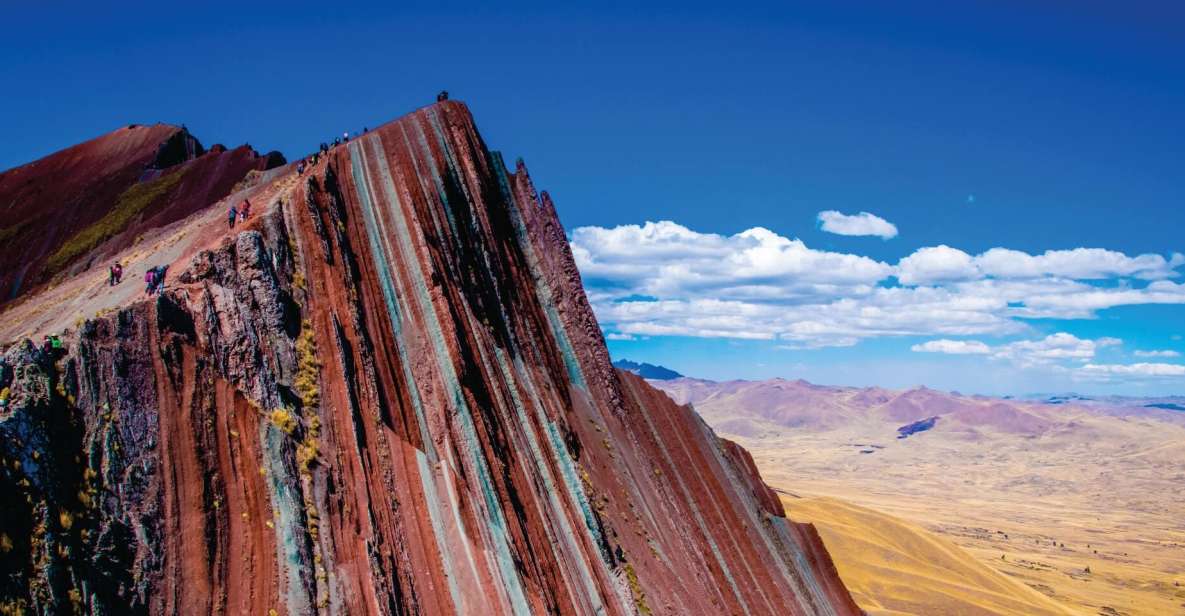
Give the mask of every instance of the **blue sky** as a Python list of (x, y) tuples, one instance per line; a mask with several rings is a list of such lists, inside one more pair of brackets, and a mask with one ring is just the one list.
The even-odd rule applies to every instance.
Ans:
[[(330, 135), (380, 123), (427, 102), (443, 87), (470, 104), (490, 145), (527, 160), (539, 185), (551, 191), (572, 237), (625, 237), (638, 224), (633, 253), (586, 254), (590, 290), (615, 355), (661, 363), (693, 375), (717, 378), (787, 376), (829, 383), (911, 385), (1000, 393), (1063, 390), (1185, 394), (1185, 379), (1171, 367), (1185, 365), (1185, 317), (1173, 253), (1185, 252), (1185, 8), (1176, 2), (1032, 2), (753, 4), (738, 8), (722, 3), (583, 7), (441, 4), (391, 8), (382, 3), (208, 3), (192, 6), (122, 3), (122, 9), (56, 2), (5, 7), (8, 27), (1, 38), (0, 167), (5, 169), (130, 122), (185, 122), (207, 145), (218, 142), (297, 154)], [(828, 233), (818, 215), (829, 210), (849, 217), (866, 211), (896, 228), (892, 237)], [(816, 270), (834, 262), (857, 268), (826, 277)], [(850, 232), (876, 220), (831, 218)], [(880, 310), (884, 321), (853, 324), (852, 318)], [(943, 305), (964, 307), (963, 315), (931, 315)], [(738, 235), (757, 226), (769, 235)], [(1078, 247), (1110, 252), (1068, 253)]]

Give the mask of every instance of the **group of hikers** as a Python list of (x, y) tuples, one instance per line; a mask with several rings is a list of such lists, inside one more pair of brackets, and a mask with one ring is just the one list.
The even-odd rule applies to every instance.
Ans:
[[(51, 364), (64, 354), (63, 341), (55, 334), (45, 335), (39, 348), (29, 338), (23, 341), (24, 351), (41, 363)], [(303, 175), (306, 169), (315, 165), (332, 150), (350, 140), (350, 134), (346, 132), (340, 137), (335, 137), (331, 143), (323, 142), (319, 145), (319, 149), (310, 156), (300, 160), (296, 168), (298, 175)], [(163, 291), (168, 265), (159, 265), (148, 269), (145, 274), (145, 292), (147, 296), (160, 295)], [(0, 353), (0, 410), (8, 405), (9, 390), (7, 386), (13, 375), (5, 357)], [(244, 198), (240, 204), (230, 206), (227, 213), (228, 225), (232, 230), (237, 222), (244, 222), (249, 218), (251, 211), (251, 202)], [(115, 286), (121, 283), (124, 272), (123, 265), (118, 261), (109, 267), (108, 286)], [(437, 102), (447, 101), (449, 96), (447, 91), (441, 91), (436, 98)], [(368, 134), (368, 128), (364, 127), (356, 136)]]
[[(44, 335), (42, 343), (41, 350), (43, 355), (50, 359), (54, 359), (63, 352), (63, 344), (59, 336), (55, 334)], [(32, 341), (26, 339), (26, 343), (31, 347)]]
[[(330, 151), (343, 144), (348, 143), (351, 138), (349, 132), (343, 132), (342, 137), (335, 137), (332, 142), (323, 142), (319, 144), (318, 150), (309, 156), (301, 159), (298, 163), (296, 168), (298, 175), (303, 175), (304, 171), (308, 168), (316, 165), (322, 157), (327, 156)], [(364, 126), (361, 131), (355, 133), (355, 137), (369, 133), (369, 128)]]
[[(324, 142), (319, 145), (319, 149), (310, 156), (301, 160), (296, 167), (298, 175), (302, 175), (308, 167), (315, 166), (321, 158), (340, 145), (349, 142), (350, 136), (348, 132), (344, 132), (341, 137), (335, 137), (332, 143)], [(167, 266), (158, 266), (149, 269), (145, 275), (146, 288), (145, 292), (149, 295), (158, 294), (163, 290), (163, 284)], [(227, 220), (229, 228), (233, 230), (237, 222), (244, 222), (249, 218), (252, 206), (249, 200), (245, 198), (237, 206), (232, 204), (227, 211)], [(123, 274), (123, 267), (119, 262), (115, 262), (109, 269), (108, 286), (114, 286), (121, 283)], [(437, 102), (446, 101), (449, 95), (447, 91), (441, 91), (436, 98)], [(364, 126), (360, 132), (355, 135), (365, 135), (370, 130)]]
[[(160, 265), (149, 268), (145, 273), (146, 295), (159, 295), (163, 290), (165, 277), (168, 267), (167, 265)], [(121, 283), (124, 270), (120, 262), (115, 262), (109, 269), (108, 286), (114, 286)]]
[(168, 266), (166, 265), (160, 265), (148, 269), (144, 279), (146, 284), (145, 293), (150, 296), (154, 295), (158, 295), (162, 293), (164, 288), (164, 282)]
[[(319, 148), (311, 155), (300, 160), (296, 166), (297, 174), (302, 176), (306, 169), (316, 165), (322, 157), (326, 156), (332, 150), (338, 146), (349, 142), (350, 136), (349, 132), (344, 132), (341, 137), (335, 137), (332, 142), (323, 142), (319, 144)], [(436, 101), (441, 102), (449, 100), (449, 93), (445, 90), (441, 90), (436, 97)], [(368, 134), (369, 128), (364, 126), (361, 131), (355, 133), (355, 137)]]
[(119, 262), (115, 262), (109, 269), (109, 280), (108, 282), (109, 286), (114, 286), (121, 283), (123, 272), (122, 266)]
[(250, 214), (251, 205), (248, 199), (244, 199), (237, 207), (232, 204), (228, 210), (228, 218), (229, 228), (233, 229), (237, 220), (241, 222), (246, 221)]

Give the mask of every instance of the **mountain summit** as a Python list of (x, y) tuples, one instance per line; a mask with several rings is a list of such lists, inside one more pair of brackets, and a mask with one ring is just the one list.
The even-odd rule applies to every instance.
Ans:
[[(68, 269), (57, 285), (26, 297), (0, 317), (0, 339), (60, 332), (64, 345), (43, 351), (18, 343), (7, 350), (0, 380), (0, 487), (7, 496), (1, 510), (0, 595), (8, 611), (167, 614), (858, 614), (813, 526), (792, 523), (743, 448), (717, 437), (695, 414), (633, 375), (613, 368), (551, 200), (536, 191), (521, 162), (512, 172), (487, 149), (463, 103), (445, 101), (413, 113), (334, 149), (304, 173), (285, 166), (167, 227), (117, 235), (107, 254), (123, 259), (130, 276), (168, 264), (163, 293), (145, 298), (133, 287), (107, 287), (104, 271)], [(225, 209), (245, 198), (256, 204), (252, 219), (227, 231)], [(61, 164), (59, 183), (85, 186), (85, 171)], [(111, 164), (140, 168), (151, 159), (130, 152)], [(191, 194), (173, 192), (155, 206), (167, 208)]]

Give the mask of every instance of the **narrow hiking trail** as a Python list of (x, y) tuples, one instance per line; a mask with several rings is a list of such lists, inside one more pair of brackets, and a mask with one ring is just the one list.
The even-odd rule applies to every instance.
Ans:
[[(144, 275), (153, 266), (168, 265), (165, 289), (186, 288), (175, 277), (196, 253), (234, 241), (239, 232), (252, 229), (274, 208), (277, 201), (289, 202), (292, 191), (303, 177), (318, 171), (326, 164), (324, 157), (318, 166), (307, 167), (303, 176), (295, 173), (298, 161), (264, 172), (255, 184), (235, 192), (188, 217), (139, 237), (133, 244), (108, 261), (96, 262), (90, 270), (51, 285), (36, 293), (23, 297), (0, 313), (0, 347), (17, 343), (26, 338), (36, 341), (47, 334), (63, 334), (75, 329), (82, 320), (103, 315), (145, 297)], [(237, 222), (233, 230), (228, 228), (226, 213), (229, 207), (241, 203), (245, 198), (252, 203), (252, 215), (248, 220)], [(113, 286), (108, 285), (108, 266), (117, 261), (123, 265), (122, 283)]]

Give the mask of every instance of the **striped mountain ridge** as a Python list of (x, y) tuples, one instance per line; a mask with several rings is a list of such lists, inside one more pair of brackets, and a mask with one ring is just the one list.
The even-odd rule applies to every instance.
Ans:
[[(791, 522), (743, 448), (717, 437), (699, 417), (634, 375), (613, 368), (550, 197), (536, 191), (521, 161), (512, 171), (484, 143), (465, 104), (453, 101), (426, 107), (338, 147), (301, 175), (290, 166), (127, 251), (133, 268), (159, 261), (170, 265), (165, 292), (154, 298), (128, 299), (106, 292), (101, 275), (82, 273), (6, 312), (4, 334), (62, 332), (66, 347), (50, 362), (18, 343), (6, 351), (8, 405), (0, 412), (0, 487), (12, 495), (0, 510), (0, 606), (29, 613), (283, 614), (859, 614), (813, 527)], [(249, 197), (262, 211), (229, 233), (219, 221), (227, 201)], [(28, 308), (60, 297), (106, 298), (78, 304), (100, 316)]]

